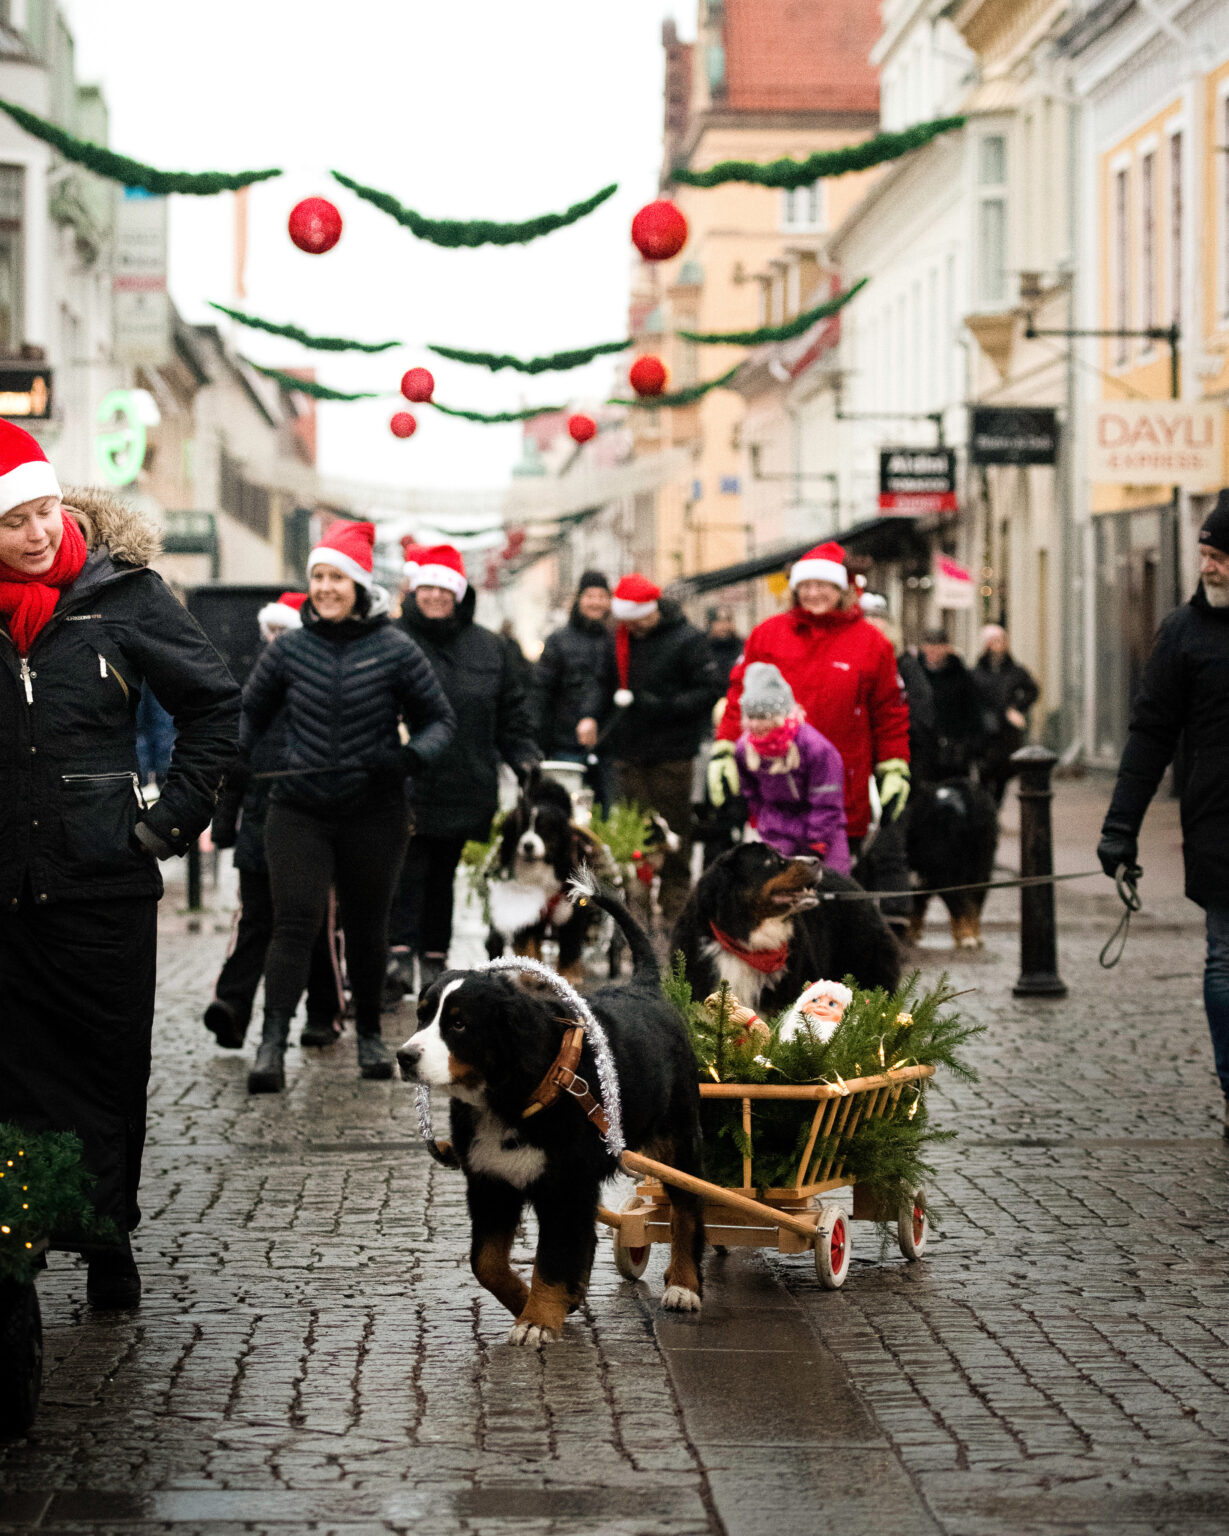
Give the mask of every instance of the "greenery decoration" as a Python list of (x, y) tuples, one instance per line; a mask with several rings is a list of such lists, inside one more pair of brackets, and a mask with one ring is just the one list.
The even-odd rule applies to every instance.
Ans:
[(10, 1124), (0, 1122), (0, 1281), (28, 1282), (34, 1277), (38, 1248), (50, 1235), (103, 1242), (118, 1238), (114, 1225), (96, 1214), (90, 1194), (95, 1178), (83, 1167), (80, 1139), (71, 1133), (27, 1133)]
[(720, 377), (676, 391), (648, 397), (612, 398), (608, 404), (645, 409), (655, 409), (686, 406), (696, 402), (715, 389), (728, 386), (742, 364), (737, 364)]
[(481, 905), (484, 925), (491, 926), (490, 887), (498, 860), (502, 828), (508, 813), (502, 810), (496, 813), (486, 840), (469, 840), (464, 844), (461, 856), (461, 863), (470, 892)]
[(608, 815), (604, 815), (596, 806), (591, 813), (589, 830), (609, 851), (611, 857), (617, 865), (625, 866), (632, 863), (637, 852), (643, 852), (650, 830), (649, 816), (638, 804), (620, 801), (612, 806)]
[(14, 103), (0, 99), (0, 109), (28, 133), (53, 147), (67, 160), (82, 165), (101, 177), (160, 195), (175, 193), (204, 196), (234, 190), (282, 175), (278, 168), (233, 173), (215, 172), (192, 173), (163, 171), (80, 138)]
[(561, 213), (546, 214), (518, 223), (502, 223), (486, 220), (466, 221), (428, 218), (402, 204), (389, 194), (358, 182), (336, 171), (331, 171), (335, 180), (392, 217), (419, 238), (447, 248), (467, 247), (474, 248), (489, 244), (508, 245), (525, 243), (577, 222), (595, 210), (617, 192), (617, 183), (610, 184), (588, 198), (569, 207)]
[[(311, 380), (302, 379), (293, 374), (259, 364), (249, 359), (243, 359), (256, 371), (273, 380), (283, 388), (303, 394), (317, 400), (350, 402), (381, 397), (380, 392), (344, 392)], [(382, 392), (390, 396), (395, 392)]]
[(867, 283), (868, 278), (862, 278), (850, 288), (780, 325), (759, 327), (754, 329), (721, 333), (701, 333), (682, 330), (677, 333), (682, 339), (705, 344), (734, 344), (748, 346), (787, 341), (801, 335), (818, 322), (837, 313), (856, 296)]
[(247, 327), (290, 339), (310, 349), (331, 352), (357, 351), (367, 353), (380, 353), (404, 345), (396, 340), (377, 343), (368, 343), (349, 338), (312, 335), (293, 325), (272, 322), (213, 301), (207, 301), (211, 307)]
[(552, 371), (564, 371), (582, 366), (601, 356), (624, 351), (633, 344), (630, 340), (611, 342), (525, 359), (506, 354), (472, 351), (428, 343), (427, 350), (448, 359), (468, 364), (483, 366), (494, 372), (507, 368), (531, 375)]
[(568, 407), (561, 405), (544, 405), (529, 407), (514, 411), (487, 413), (445, 406), (438, 401), (432, 400), (430, 404), (445, 415), (483, 424), (498, 424), (525, 421), (539, 416), (564, 412)]
[(830, 151), (817, 152), (802, 160), (785, 157), (765, 163), (736, 160), (722, 161), (704, 171), (692, 171), (680, 166), (673, 171), (671, 178), (676, 183), (707, 188), (731, 182), (742, 182), (791, 190), (811, 186), (816, 180), (862, 170), (900, 157), (923, 146), (938, 136), (964, 126), (966, 120), (963, 114), (924, 122), (904, 131), (881, 133), (861, 143)]

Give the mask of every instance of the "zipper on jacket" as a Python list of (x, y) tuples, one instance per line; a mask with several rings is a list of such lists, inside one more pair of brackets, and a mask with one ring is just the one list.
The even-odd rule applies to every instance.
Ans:
[(120, 686), (126, 701), (129, 701), (129, 688), (124, 678), (113, 664), (109, 665), (104, 656), (99, 652), (99, 676), (104, 679), (112, 675)]
[(33, 704), (32, 674), (27, 656), (20, 656), (20, 674), (28, 706)]
[(148, 808), (141, 788), (139, 776), (135, 771), (114, 771), (100, 773), (71, 773), (61, 774), (61, 782), (96, 782), (100, 781), (129, 780), (138, 804), (143, 811)]

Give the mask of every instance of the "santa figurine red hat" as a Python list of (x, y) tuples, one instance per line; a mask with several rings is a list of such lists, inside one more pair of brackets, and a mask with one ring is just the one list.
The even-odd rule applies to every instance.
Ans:
[(426, 552), (426, 547), (417, 543), (411, 535), (405, 535), (400, 539), (403, 555), (403, 573), (406, 580), (412, 585), (415, 574), (419, 567), (423, 556)]
[(262, 638), (269, 641), (284, 630), (301, 627), (301, 608), (306, 599), (306, 593), (288, 591), (282, 593), (276, 600), (265, 605), (258, 611), (257, 618)]
[(360, 587), (370, 590), (374, 584), (373, 571), (373, 555), (375, 536), (375, 525), (368, 521), (351, 521), (342, 519), (334, 522), (328, 529), (320, 543), (310, 552), (307, 562), (308, 576), (316, 564), (327, 564), (349, 577)]
[(611, 611), (617, 622), (615, 641), (616, 663), (620, 687), (614, 692), (613, 701), (617, 708), (627, 708), (633, 701), (634, 696), (628, 685), (630, 658), (630, 635), (626, 626), (629, 622), (650, 617), (657, 611), (662, 589), (640, 573), (633, 573), (619, 579), (612, 596)]
[(7, 420), (0, 420), (0, 516), (26, 502), (50, 496), (60, 497), (62, 493), (56, 475), (37, 440), (28, 432)]
[(849, 579), (845, 563), (846, 553), (838, 543), (830, 541), (817, 546), (805, 554), (792, 566), (789, 576), (789, 587), (794, 590), (802, 582), (809, 580), (825, 581), (843, 590), (848, 589)]
[(458, 602), (463, 598), (468, 588), (462, 556), (455, 547), (447, 544), (441, 544), (423, 549), (420, 554), (418, 566), (411, 578), (414, 590), (426, 586), (439, 587), (451, 592)]

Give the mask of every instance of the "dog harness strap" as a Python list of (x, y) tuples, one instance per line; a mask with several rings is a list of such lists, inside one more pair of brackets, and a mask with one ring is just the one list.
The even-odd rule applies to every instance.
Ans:
[(788, 943), (771, 950), (752, 950), (740, 944), (710, 921), (709, 926), (714, 938), (722, 948), (733, 954), (759, 972), (767, 974), (780, 970), (787, 964), (789, 956), (789, 947)]
[(593, 1095), (586, 1080), (577, 1073), (584, 1041), (584, 1024), (576, 1023), (566, 1029), (559, 1052), (542, 1081), (530, 1096), (521, 1118), (528, 1118), (554, 1102), (563, 1091), (576, 1101), (604, 1136), (609, 1128), (609, 1122), (601, 1104)]

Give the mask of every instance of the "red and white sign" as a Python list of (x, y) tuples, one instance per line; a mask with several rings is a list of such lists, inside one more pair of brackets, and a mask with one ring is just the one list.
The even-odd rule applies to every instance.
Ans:
[(949, 556), (936, 551), (933, 564), (933, 576), (935, 601), (938, 608), (948, 610), (967, 610), (973, 608), (975, 600), (973, 577), (969, 571)]
[(1094, 482), (1141, 485), (1178, 485), (1200, 489), (1221, 484), (1223, 472), (1223, 425), (1225, 411), (1223, 405), (1176, 401), (1116, 401), (1095, 404), (1092, 416), (1090, 477)]

